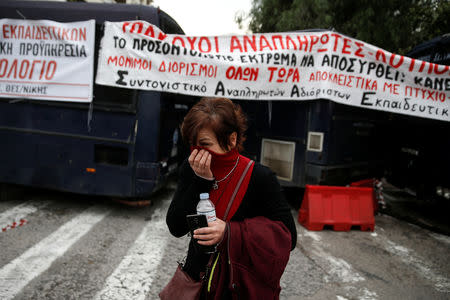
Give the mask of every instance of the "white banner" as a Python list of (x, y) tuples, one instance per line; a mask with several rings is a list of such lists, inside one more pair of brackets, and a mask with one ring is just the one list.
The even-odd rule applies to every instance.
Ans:
[(96, 83), (127, 88), (151, 90), (202, 96), (226, 97), (236, 99), (269, 100), (303, 100), (325, 98), (340, 103), (366, 108), (450, 121), (450, 91), (449, 66), (438, 65), (397, 55), (363, 42), (332, 31), (255, 34), (243, 36), (189, 36), (164, 34), (157, 27), (143, 21), (105, 23), (105, 31), (100, 52)]
[(79, 102), (92, 102), (95, 25), (94, 20), (80, 22), (62, 23), (46, 20), (0, 19), (0, 97)]

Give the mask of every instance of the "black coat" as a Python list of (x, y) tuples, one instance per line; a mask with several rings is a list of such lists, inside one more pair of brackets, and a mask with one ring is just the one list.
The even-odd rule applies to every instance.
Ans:
[[(252, 218), (258, 216), (263, 216), (269, 219), (283, 222), (290, 232), (292, 244), (291, 249), (295, 248), (297, 237), (296, 227), (294, 221), (290, 208), (283, 195), (278, 181), (274, 173), (268, 168), (258, 163), (255, 163), (246, 193), (239, 207), (231, 221), (241, 221), (247, 218)], [(170, 232), (176, 237), (181, 237), (188, 233), (189, 229), (186, 220), (186, 215), (195, 214), (200, 192), (201, 193), (209, 192), (213, 182), (199, 177), (194, 173), (187, 160), (183, 164), (180, 169), (177, 188), (167, 213), (166, 220)], [(199, 273), (204, 271), (209, 257), (197, 249), (195, 241), (191, 240), (184, 269), (191, 277), (197, 280), (199, 279)]]

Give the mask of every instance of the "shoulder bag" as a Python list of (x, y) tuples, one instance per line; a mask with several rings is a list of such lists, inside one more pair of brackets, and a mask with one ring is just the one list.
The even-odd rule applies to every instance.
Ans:
[[(207, 276), (202, 276), (202, 280), (198, 281), (194, 281), (187, 273), (183, 271), (181, 263), (179, 263), (177, 268), (173, 276), (169, 282), (159, 294), (160, 299), (165, 300), (198, 300), (200, 296), (203, 285), (205, 283)], [(225, 214), (224, 220), (226, 218), (231, 204), (234, 200), (243, 180), (248, 172), (249, 168), (253, 162), (251, 159), (250, 161), (242, 174), (240, 179), (229, 202), (228, 208)], [(207, 270), (210, 269), (213, 261), (214, 254), (212, 254), (207, 266)]]

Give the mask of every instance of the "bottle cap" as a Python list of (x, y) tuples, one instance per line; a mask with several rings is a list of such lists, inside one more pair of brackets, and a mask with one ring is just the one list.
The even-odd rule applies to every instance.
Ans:
[(201, 193), (200, 196), (201, 201), (202, 200), (209, 199), (209, 193)]

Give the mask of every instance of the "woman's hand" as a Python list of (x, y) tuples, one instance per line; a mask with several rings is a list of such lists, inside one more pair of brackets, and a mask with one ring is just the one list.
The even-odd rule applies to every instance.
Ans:
[(198, 149), (194, 149), (188, 159), (190, 165), (196, 175), (209, 180), (215, 179), (210, 168), (211, 162), (211, 155), (208, 151), (201, 149), (199, 152)]
[(215, 245), (222, 241), (226, 227), (226, 223), (220, 219), (216, 218), (216, 220), (208, 223), (208, 227), (200, 228), (195, 230), (193, 238), (198, 240), (197, 242), (201, 245), (209, 246), (211, 245)]

